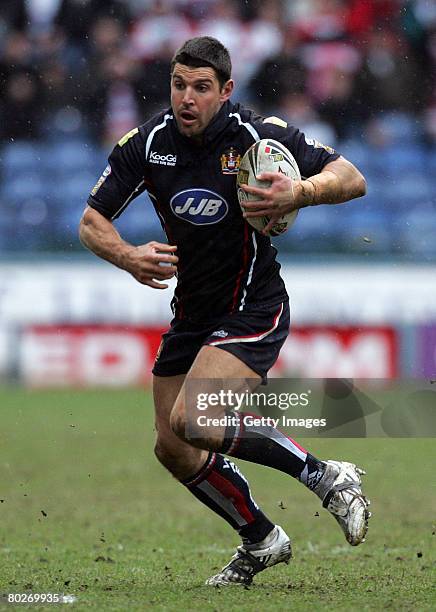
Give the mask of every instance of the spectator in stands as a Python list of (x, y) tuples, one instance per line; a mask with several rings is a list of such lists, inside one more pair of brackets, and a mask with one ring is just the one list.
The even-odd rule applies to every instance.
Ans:
[(355, 76), (353, 72), (340, 70), (336, 66), (324, 71), (324, 95), (322, 100), (318, 103), (317, 108), (318, 113), (321, 119), (333, 128), (336, 139), (343, 140), (361, 134), (361, 127), (359, 119), (359, 105), (356, 99), (354, 90), (355, 84)]
[[(243, 86), (244, 72), (244, 62), (242, 58), (244, 54), (245, 36), (245, 25), (241, 21), (237, 4), (231, 0), (218, 0), (212, 5), (209, 14), (197, 24), (197, 30), (196, 34), (199, 36), (208, 35), (216, 38), (221, 41), (229, 50), (232, 57), (233, 71), (236, 83)], [(263, 43), (268, 45), (268, 40)]]
[(280, 103), (281, 98), (291, 90), (297, 94), (305, 92), (306, 76), (306, 70), (300, 59), (299, 40), (295, 28), (289, 27), (283, 31), (283, 45), (279, 52), (269, 57), (263, 61), (254, 75), (249, 85), (248, 94), (252, 103), (264, 114), (268, 114), (272, 110)]
[(430, 105), (436, 90), (436, 3), (419, 0), (411, 0), (406, 5), (402, 13), (401, 22), (401, 29), (403, 34), (408, 42), (410, 51), (413, 56), (415, 65), (418, 71), (415, 76), (415, 80), (420, 86), (420, 95), (426, 106)]
[(335, 146), (337, 138), (335, 131), (330, 124), (322, 120), (308, 94), (303, 92), (296, 92), (289, 88), (288, 92), (283, 92), (277, 111), (277, 115), (291, 125), (298, 125), (300, 130), (307, 134), (309, 134), (317, 140), (329, 146)]
[[(0, 77), (3, 81), (10, 74), (19, 69), (31, 68), (34, 60), (34, 49), (31, 41), (25, 33), (18, 30), (11, 30), (6, 36), (3, 44), (2, 53), (0, 61)], [(2, 91), (3, 87), (0, 87), (0, 97)]]
[(96, 21), (106, 16), (110, 17), (118, 22), (122, 30), (126, 30), (131, 22), (131, 15), (129, 3), (121, 0), (60, 0), (59, 10), (55, 20), (57, 25), (61, 27), (68, 37), (70, 43), (84, 51), (86, 51), (88, 44), (88, 39)]
[(50, 61), (46, 61), (42, 66), (39, 74), (41, 89), (40, 101), (41, 117), (41, 132), (44, 137), (58, 140), (76, 134), (85, 135), (84, 118), (81, 111), (81, 103), (82, 93), (76, 80), (70, 79), (65, 64), (55, 57)]
[(0, 105), (0, 135), (3, 140), (34, 139), (41, 137), (41, 111), (39, 110), (40, 92), (40, 88), (38, 76), (34, 71), (30, 70), (19, 69), (10, 73), (4, 84), (3, 93)]
[(99, 72), (101, 65), (109, 55), (124, 52), (127, 48), (129, 40), (128, 34), (124, 29), (121, 22), (113, 17), (104, 15), (94, 21), (89, 30), (86, 51), (84, 51), (82, 65), (85, 70), (79, 78), (84, 82), (84, 87), (93, 87), (93, 82), (102, 80)]
[(95, 77), (89, 83), (90, 88), (87, 93), (87, 106), (86, 111), (91, 129), (96, 141), (105, 145), (117, 140), (139, 123), (143, 122), (147, 113), (146, 96), (147, 88), (141, 64), (122, 50), (114, 51), (105, 58), (95, 72)]
[(24, 32), (18, 31), (11, 31), (7, 36), (4, 43), (2, 60), (0, 64), (0, 137), (7, 140), (26, 138), (33, 139), (40, 136), (40, 121), (39, 100), (40, 88), (38, 74), (35, 68), (35, 54), (31, 42)]
[(185, 39), (189, 38), (192, 34), (191, 26), (187, 18), (182, 15), (175, 12), (173, 8), (173, 3), (169, 0), (153, 0), (150, 8), (144, 11), (134, 24), (131, 33), (131, 46), (134, 57), (143, 61), (149, 61), (162, 56), (171, 55), (182, 43)]
[(243, 77), (243, 84), (247, 83), (262, 63), (269, 58), (280, 53), (284, 45), (284, 29), (282, 25), (283, 5), (282, 0), (263, 0), (259, 5), (255, 18), (251, 20), (245, 25), (241, 48), (239, 50), (238, 55), (241, 67), (241, 74), (239, 78)]
[(409, 51), (406, 42), (396, 29), (377, 28), (371, 32), (363, 61), (363, 65), (356, 77), (355, 98), (361, 101), (360, 119), (368, 119), (377, 115), (381, 112), (397, 110), (410, 113), (422, 110), (423, 104), (421, 81), (417, 81), (417, 76), (421, 75), (421, 71)]
[(15, 30), (21, 31), (25, 28), (26, 22), (25, 0), (2, 0), (0, 4), (0, 42), (1, 42), (3, 34)]

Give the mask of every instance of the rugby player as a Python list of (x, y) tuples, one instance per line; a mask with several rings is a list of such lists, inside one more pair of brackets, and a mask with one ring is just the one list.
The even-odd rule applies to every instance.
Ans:
[[(276, 258), (276, 251), (266, 234), (275, 221), (285, 213), (308, 206), (341, 203), (365, 194), (365, 179), (352, 164), (330, 148), (306, 137), (297, 129), (276, 118), (265, 119), (230, 100), (234, 85), (231, 75), (231, 61), (227, 49), (212, 37), (199, 37), (186, 41), (174, 56), (171, 69), (171, 106), (122, 138), (110, 154), (108, 166), (91, 193), (80, 226), (81, 242), (97, 255), (128, 272), (139, 282), (159, 291), (168, 287), (165, 281), (177, 275), (177, 285), (172, 302), (174, 316), (169, 332), (165, 333), (152, 371), (157, 434), (155, 452), (159, 461), (201, 502), (228, 522), (243, 539), (234, 556), (220, 572), (207, 580), (208, 585), (251, 584), (254, 574), (292, 557), (290, 539), (283, 529), (269, 520), (252, 498), (248, 482), (236, 466), (226, 455), (278, 469), (300, 481), (320, 498), (324, 507), (335, 517), (351, 546), (364, 542), (369, 515), (368, 502), (361, 490), (361, 470), (351, 463), (318, 459), (294, 441), (269, 425), (242, 425), (243, 414), (236, 413), (220, 427), (196, 427), (194, 420), (189, 421), (190, 407), (187, 385), (197, 381), (203, 393), (216, 391), (224, 380), (263, 382), (290, 330), (288, 298)], [(244, 215), (237, 200), (236, 177), (240, 157), (256, 141), (267, 137), (282, 142), (295, 157), (304, 180), (294, 181), (282, 174), (264, 174), (259, 178), (271, 181), (270, 188), (243, 187), (258, 199), (247, 202)], [(135, 247), (123, 240), (111, 223), (146, 189), (167, 237), (168, 244), (152, 242)], [(255, 231), (245, 219), (267, 215), (272, 219), (263, 234)], [(213, 407), (215, 417), (226, 415), (225, 406)]]

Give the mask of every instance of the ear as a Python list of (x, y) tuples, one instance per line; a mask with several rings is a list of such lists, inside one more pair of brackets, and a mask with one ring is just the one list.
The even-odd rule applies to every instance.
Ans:
[(234, 87), (234, 81), (230, 78), (225, 84), (221, 90), (220, 95), (220, 102), (222, 103), (227, 101), (230, 97), (233, 91)]

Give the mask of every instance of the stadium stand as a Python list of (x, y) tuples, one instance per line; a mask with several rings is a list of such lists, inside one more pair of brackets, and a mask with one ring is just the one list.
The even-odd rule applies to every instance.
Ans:
[[(71, 0), (46, 0), (42, 14), (36, 10), (37, 2), (21, 0), (0, 3), (0, 244), (2, 254), (26, 251), (79, 251), (76, 228), (86, 197), (104, 168), (113, 140), (167, 103), (167, 71), (172, 49), (168, 36), (169, 25), (174, 22), (183, 36), (203, 33), (213, 14), (218, 31), (228, 19), (244, 52), (234, 54), (239, 83), (237, 97), (266, 114), (280, 114), (289, 121), (333, 136), (335, 147), (358, 166), (368, 179), (368, 194), (365, 199), (332, 209), (322, 207), (302, 212), (293, 230), (280, 239), (280, 249), (291, 252), (390, 256), (419, 261), (436, 260), (436, 105), (434, 40), (436, 36), (436, 12), (422, 0), (403, 1), (278, 0), (250, 1), (208, 0), (84, 1), (72, 28), (70, 18), (76, 4)], [(154, 238), (161, 228), (147, 197), (142, 195), (117, 223), (128, 240), (139, 243)], [(140, 33), (151, 28), (154, 34), (145, 47)], [(258, 47), (259, 33), (275, 42)], [(396, 86), (387, 91), (381, 89), (394, 81)]]

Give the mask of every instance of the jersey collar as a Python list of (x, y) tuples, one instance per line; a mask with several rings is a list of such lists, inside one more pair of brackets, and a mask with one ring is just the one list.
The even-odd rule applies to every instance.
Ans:
[(180, 133), (177, 126), (177, 123), (174, 119), (173, 126), (178, 138), (182, 140), (186, 144), (192, 147), (193, 151), (207, 148), (228, 126), (231, 122), (231, 118), (229, 116), (234, 106), (230, 101), (226, 101), (212, 119), (204, 132), (202, 145), (194, 145), (191, 139)]

